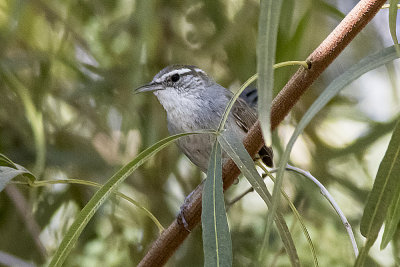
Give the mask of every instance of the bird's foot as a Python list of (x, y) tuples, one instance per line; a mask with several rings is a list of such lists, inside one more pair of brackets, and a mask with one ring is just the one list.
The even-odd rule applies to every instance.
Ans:
[(186, 209), (187, 208), (190, 201), (191, 197), (194, 192), (193, 190), (185, 199), (183, 204), (180, 208), (180, 211), (177, 217), (177, 222), (183, 224), (184, 228), (189, 232), (191, 232), (190, 228), (189, 230), (189, 225), (185, 218), (184, 213)]

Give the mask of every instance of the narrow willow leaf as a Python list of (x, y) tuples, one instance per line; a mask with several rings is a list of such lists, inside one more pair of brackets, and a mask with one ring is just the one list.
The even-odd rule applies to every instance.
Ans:
[(212, 150), (208, 167), (207, 176), (202, 195), (202, 213), (201, 217), (202, 221), (202, 231), (204, 258), (204, 266), (232, 266), (232, 244), (226, 214), (223, 191), (222, 174), (221, 148), (217, 141), (215, 141)]
[(256, 191), (263, 199), (269, 206), (269, 201), (267, 195), (267, 191), (268, 191), (263, 179), (258, 172), (255, 167), (253, 159), (249, 155), (240, 139), (237, 137), (233, 131), (224, 131), (218, 136), (218, 140), (224, 150), (233, 160), (239, 168), (244, 176), (248, 179), (251, 184)]
[[(302, 230), (307, 240), (308, 245), (310, 248), (314, 263), (314, 266), (319, 266), (317, 257), (314, 245), (306, 227), (303, 219), (293, 203), (291, 201), (289, 197), (285, 192), (284, 190), (280, 190), (283, 196), (286, 200), (290, 208), (295, 216), (299, 222)], [(270, 172), (269, 174), (268, 171), (262, 163), (257, 162), (258, 166), (268, 175), (271, 180), (275, 182), (275, 179)]]
[(46, 145), (44, 130), (43, 117), (41, 111), (37, 109), (35, 105), (29, 89), (21, 82), (15, 74), (8, 70), (8, 69), (4, 64), (0, 64), (1, 71), (0, 74), (1, 78), (6, 82), (9, 87), (17, 93), (21, 100), (24, 106), (25, 110), (25, 114), (31, 126), (34, 138), (35, 144), (36, 157), (35, 164), (33, 171), (36, 174), (41, 174), (43, 171), (45, 166), (46, 152)]
[(368, 253), (370, 249), (373, 245), (374, 241), (371, 240), (373, 239), (369, 239), (367, 238), (365, 245), (363, 248), (361, 248), (359, 256), (358, 256), (354, 265), (354, 267), (374, 266), (379, 266), (375, 263), (376, 264), (366, 264), (369, 262), (365, 263), (365, 262), (367, 259)]
[(380, 248), (384, 249), (393, 238), (400, 222), (400, 187), (396, 187), (396, 191), (394, 194), (394, 198), (390, 204), (389, 209), (386, 216), (385, 223), (385, 227)]
[(17, 168), (15, 164), (7, 157), (4, 154), (0, 153), (0, 166), (6, 166), (11, 167), (16, 169)]
[(21, 175), (27, 178), (32, 182), (36, 180), (35, 176), (30, 172), (22, 166), (17, 164), (13, 162), (4, 155), (0, 153), (0, 192), (4, 189), (7, 184), (14, 178), (19, 175)]
[[(354, 65), (332, 82), (311, 106), (304, 115), (296, 128), (289, 141), (283, 154), (279, 164), (279, 168), (274, 189), (274, 195), (272, 203), (276, 208), (278, 205), (279, 197), (279, 193), (282, 183), (283, 174), (288, 161), (292, 149), (295, 142), (304, 129), (316, 114), (335, 96), (344, 88), (362, 75), (397, 58), (396, 52), (393, 46), (384, 49), (372, 55), (366, 57), (356, 64)], [(272, 211), (268, 216), (273, 216)], [(276, 209), (270, 209), (275, 211)]]
[[(400, 119), (395, 128), (391, 139), (383, 159), (380, 164), (378, 171), (363, 214), (360, 227), (361, 233), (366, 237), (374, 241), (375, 241), (385, 218), (388, 208), (391, 204), (397, 190), (400, 186), (400, 181), (399, 177), (400, 171)], [(395, 227), (397, 228), (397, 223)]]
[(26, 174), (26, 172), (25, 171), (12, 168), (3, 166), (1, 166), (0, 169), (0, 192), (2, 191), (9, 182), (10, 181), (17, 176), (20, 175)]
[[(224, 150), (232, 159), (255, 190), (265, 202), (270, 209), (271, 206), (271, 196), (262, 178), (255, 168), (253, 160), (247, 152), (243, 144), (233, 132), (229, 131), (224, 131), (218, 136), (218, 140)], [(298, 255), (291, 235), (282, 215), (280, 212), (276, 212), (275, 217), (275, 222), (286, 251), (289, 256), (292, 266), (300, 266)]]
[(398, 8), (397, 5), (400, 1), (400, 0), (390, 0), (389, 3), (390, 3), (389, 10), (389, 26), (390, 32), (394, 45), (398, 45), (396, 47), (397, 52), (399, 55), (400, 57), (400, 49), (398, 39), (396, 33), (396, 24)]
[[(30, 184), (30, 186), (35, 187), (45, 186), (57, 184), (78, 184), (82, 185), (98, 187), (98, 188), (102, 187), (102, 185), (92, 181), (76, 179), (66, 179), (62, 180), (46, 180), (36, 181)], [(165, 229), (154, 215), (140, 203), (137, 201), (118, 191), (112, 193), (114, 194), (114, 195), (124, 199), (129, 202), (135, 206), (140, 210), (154, 222), (158, 228), (160, 233), (165, 230)]]
[(272, 139), (271, 135), (270, 118), (270, 109), (272, 101), (274, 78), (274, 70), (273, 66), (275, 61), (275, 57), (277, 36), (281, 6), (282, 6), (282, 0), (261, 0), (260, 5), (260, 11), (258, 31), (257, 54), (258, 91), (259, 98), (258, 99), (258, 112), (262, 131), (266, 145), (271, 146)]
[(110, 195), (117, 187), (120, 184), (136, 169), (152, 156), (171, 143), (178, 139), (178, 138), (193, 134), (197, 134), (214, 133), (212, 132), (198, 132), (194, 133), (184, 133), (171, 136), (160, 141), (143, 151), (134, 159), (123, 167), (108, 180), (95, 194), (80, 212), (74, 222), (68, 230), (51, 261), (49, 266), (53, 267), (56, 266), (61, 266), (70, 252), (81, 233), (89, 221), (102, 204), (107, 200)]

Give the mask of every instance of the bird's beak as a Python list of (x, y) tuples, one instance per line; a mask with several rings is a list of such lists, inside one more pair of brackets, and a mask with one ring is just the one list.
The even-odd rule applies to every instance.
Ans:
[(134, 91), (134, 95), (135, 94), (143, 92), (150, 92), (164, 89), (162, 85), (162, 84), (152, 82), (148, 84), (147, 84), (135, 89)]

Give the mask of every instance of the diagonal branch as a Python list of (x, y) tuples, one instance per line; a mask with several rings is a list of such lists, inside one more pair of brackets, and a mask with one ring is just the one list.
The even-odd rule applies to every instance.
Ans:
[[(273, 101), (271, 111), (271, 127), (273, 131), (289, 112), (302, 95), (308, 88), (333, 61), (354, 38), (372, 19), (386, 1), (384, 0), (361, 0), (324, 41), (313, 52), (307, 59), (311, 64), (310, 69), (300, 68), (293, 76)], [(171, 224), (152, 245), (148, 252), (139, 264), (139, 266), (160, 266), (166, 263), (171, 256), (189, 234), (189, 233), (176, 218)], [(190, 229), (192, 229), (200, 222), (202, 197), (202, 183), (190, 194), (192, 195), (183, 212)], [(250, 130), (243, 142), (247, 150), (251, 156), (255, 156), (264, 144), (259, 123), (258, 121)], [(232, 160), (229, 160), (223, 167), (223, 177), (225, 190), (231, 186), (235, 179), (239, 176), (240, 172)]]

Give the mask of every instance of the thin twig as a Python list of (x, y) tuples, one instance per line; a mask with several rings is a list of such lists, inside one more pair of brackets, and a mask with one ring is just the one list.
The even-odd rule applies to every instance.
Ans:
[[(353, 249), (355, 256), (357, 257), (359, 252), (352, 228), (350, 224), (341, 209), (327, 189), (313, 176), (312, 176), (310, 172), (302, 170), (302, 169), (292, 166), (288, 164), (285, 170), (293, 171), (298, 173), (304, 176), (309, 179), (317, 185), (320, 189), (322, 195), (327, 199), (334, 209), (339, 216), (349, 236)], [(253, 187), (249, 189), (239, 195), (230, 201), (226, 206), (229, 207), (241, 199), (249, 193), (254, 191)], [(278, 171), (278, 168), (269, 169), (269, 173), (274, 173)], [(263, 175), (264, 179), (267, 175)]]
[[(285, 190), (281, 189), (281, 193), (282, 195), (286, 200), (290, 208), (295, 216), (299, 222), (305, 236), (310, 247), (314, 262), (314, 266), (318, 267), (319, 265), (314, 246), (310, 236), (303, 220), (301, 216), (298, 211), (294, 205), (290, 200), (288, 196), (284, 191)], [(275, 177), (273, 177), (271, 172), (267, 170), (267, 169), (265, 165), (262, 161), (258, 160), (256, 163), (264, 172), (274, 183), (276, 182)], [(274, 169), (273, 172), (276, 172), (280, 169)]]
[(327, 189), (313, 176), (312, 176), (310, 172), (302, 170), (302, 169), (292, 166), (288, 164), (286, 168), (288, 170), (290, 170), (298, 173), (301, 174), (312, 181), (313, 182), (318, 186), (320, 190), (322, 195), (327, 199), (339, 216), (348, 234), (353, 247), (354, 253), (356, 257), (358, 256), (359, 252), (351, 226), (344, 214), (341, 210), (339, 206), (334, 199)]
[[(318, 179), (312, 176), (310, 172), (306, 171), (288, 164), (285, 170), (293, 171), (298, 173), (304, 176), (309, 179), (318, 186), (320, 190), (322, 195), (327, 199), (334, 209), (339, 216), (349, 236), (353, 249), (356, 258), (358, 256), (359, 252), (352, 228), (350, 224), (331, 194), (329, 192), (318, 180)], [(254, 191), (253, 187), (249, 189), (239, 195), (230, 201), (227, 205), (228, 208), (249, 193)], [(274, 168), (268, 171), (271, 174), (277, 172), (279, 168)], [(267, 175), (263, 175), (264, 179)]]
[[(251, 187), (245, 191), (231, 200), (227, 203), (226, 204), (226, 208), (228, 209), (233, 205), (240, 200), (245, 196), (250, 193), (254, 191), (254, 189), (255, 188)], [(278, 170), (277, 168), (273, 168), (269, 170), (270, 175), (271, 174), (277, 172)], [(263, 180), (264, 179), (268, 176), (266, 173), (263, 173), (262, 176)]]
[[(250, 193), (254, 191), (254, 189), (255, 188), (251, 187), (250, 188), (234, 198), (227, 203), (226, 202), (226, 206), (227, 212), (230, 208), (230, 207), (240, 200), (245, 196)], [(267, 176), (265, 175), (261, 176), (264, 178)]]
[[(27, 185), (33, 187), (37, 187), (53, 185), (60, 184), (77, 184), (89, 186), (93, 186), (99, 188), (103, 185), (92, 181), (77, 179), (59, 179), (57, 180), (50, 180), (32, 181), (28, 180), (28, 182), (18, 181), (12, 181), (11, 184), (20, 184)], [(161, 234), (165, 229), (154, 215), (137, 201), (118, 191), (113, 191), (114, 195), (124, 199), (132, 204), (147, 215), (157, 226), (160, 233)]]
[[(333, 61), (364, 27), (369, 23), (385, 2), (385, 0), (361, 0), (353, 9), (310, 56), (306, 59), (311, 65), (310, 69), (306, 69), (302, 67), (296, 72), (274, 100), (272, 104), (271, 113), (271, 129), (274, 130), (277, 126), (285, 117), (307, 89)], [(175, 219), (167, 229), (163, 233), (152, 245), (147, 253), (138, 266), (160, 266), (164, 265), (189, 234), (181, 222)], [(201, 206), (202, 186), (198, 186), (192, 194), (191, 200), (187, 203), (182, 211), (189, 226), (189, 229), (193, 229), (200, 221), (201, 213)], [(264, 144), (259, 123), (258, 121), (249, 131), (243, 142), (249, 154), (254, 157)], [(240, 173), (234, 162), (230, 159), (223, 167), (223, 173), (224, 189), (229, 188)]]

